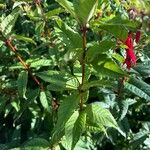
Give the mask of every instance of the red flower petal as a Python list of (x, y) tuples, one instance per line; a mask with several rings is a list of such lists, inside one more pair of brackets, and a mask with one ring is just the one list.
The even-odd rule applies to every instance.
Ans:
[(141, 32), (139, 31), (137, 31), (136, 34), (136, 42), (137, 44), (140, 40), (141, 36)]
[(125, 44), (128, 48), (126, 50), (126, 58), (123, 64), (126, 64), (128, 69), (129, 69), (134, 65), (136, 64), (136, 56), (135, 56), (133, 43), (132, 34), (130, 31), (128, 34), (127, 40), (126, 38)]
[(127, 48), (129, 48), (133, 49), (133, 45), (132, 34), (130, 31), (128, 34), (128, 36), (125, 42), (125, 45), (129, 47)]
[(127, 49), (126, 52), (126, 58), (124, 62), (124, 64), (126, 64), (128, 69), (129, 69), (133, 66), (136, 65), (136, 57), (133, 49)]

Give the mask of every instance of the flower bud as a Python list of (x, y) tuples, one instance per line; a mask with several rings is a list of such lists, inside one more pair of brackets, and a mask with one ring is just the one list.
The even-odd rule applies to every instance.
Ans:
[(8, 46), (9, 42), (10, 44), (12, 40), (11, 37), (7, 38), (5, 41), (5, 45)]
[(135, 40), (137, 44), (140, 40), (141, 36), (141, 31), (138, 31), (137, 30)]
[(35, 0), (35, 4), (40, 5), (41, 4), (41, 0)]

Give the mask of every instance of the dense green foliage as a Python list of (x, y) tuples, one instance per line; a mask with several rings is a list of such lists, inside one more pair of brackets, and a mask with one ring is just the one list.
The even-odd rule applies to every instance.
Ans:
[[(150, 20), (149, 16), (150, 0), (119, 0), (33, 0), (1, 0), (0, 3), (0, 150), (5, 150), (9, 149), (16, 150), (22, 149), (25, 150), (46, 150), (50, 149), (55, 150), (95, 150), (99, 149), (122, 150), (146, 150), (150, 149), (150, 62)], [(128, 33), (132, 33), (132, 37), (134, 41), (134, 51), (137, 58), (137, 62), (135, 65), (133, 55), (129, 56), (129, 48), (125, 41), (130, 37)], [(141, 37), (135, 35), (140, 31)], [(136, 43), (136, 38), (140, 39)], [(126, 59), (131, 56), (130, 60)]]

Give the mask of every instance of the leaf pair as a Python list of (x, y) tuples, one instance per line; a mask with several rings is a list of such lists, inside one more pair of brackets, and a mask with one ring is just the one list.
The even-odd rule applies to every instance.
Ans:
[(11, 33), (12, 29), (14, 26), (19, 15), (20, 11), (17, 10), (19, 9), (14, 9), (11, 14), (10, 14), (6, 17), (4, 19), (1, 23), (0, 25), (0, 29), (3, 35), (6, 36), (7, 36)]
[(47, 87), (50, 89), (56, 91), (54, 90), (58, 91), (65, 90), (65, 89), (69, 89), (71, 90), (76, 89), (78, 88), (78, 84), (79, 84), (76, 78), (73, 76), (67, 73), (59, 71), (46, 71), (44, 72), (38, 73), (37, 75), (42, 79), (47, 82), (52, 83)]
[(88, 104), (86, 108), (84, 110), (80, 111), (78, 111), (79, 95), (75, 94), (74, 94), (64, 99), (58, 111), (58, 120), (54, 128), (51, 142), (52, 146), (53, 144), (57, 144), (61, 138), (65, 135), (65, 137), (68, 149), (69, 149), (73, 150), (77, 143), (80, 139), (81, 135), (86, 131), (97, 132), (105, 132), (106, 134), (106, 130), (108, 127), (112, 127), (120, 131), (119, 127), (118, 127), (117, 123), (114, 118), (109, 111), (101, 106), (100, 103), (96, 103)]
[(98, 1), (99, 0), (73, 0), (73, 2), (69, 2), (68, 0), (55, 0), (68, 11), (78, 22), (78, 23), (82, 25), (86, 25), (90, 19), (91, 19), (94, 14), (97, 7)]
[(111, 34), (117, 38), (123, 40), (125, 40), (127, 37), (128, 33), (128, 29), (133, 30), (137, 29), (140, 25), (140, 23), (136, 21), (133, 21), (122, 18), (119, 16), (115, 16), (114, 18), (106, 20), (101, 19), (93, 21), (91, 24), (92, 25), (94, 30), (98, 31), (100, 30), (105, 31)]

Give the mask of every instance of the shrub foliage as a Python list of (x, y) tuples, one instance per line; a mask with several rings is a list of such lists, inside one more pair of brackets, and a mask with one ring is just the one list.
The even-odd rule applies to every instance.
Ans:
[(150, 111), (149, 107), (150, 103), (150, 52), (150, 23), (149, 14), (150, 2), (147, 0), (133, 0), (129, 1), (109, 0), (32, 0), (1, 0), (0, 3), (0, 100), (0, 149), (10, 149), (15, 150), (19, 149), (28, 150), (50, 149), (55, 150), (80, 150), (113, 149), (117, 150), (150, 149)]

